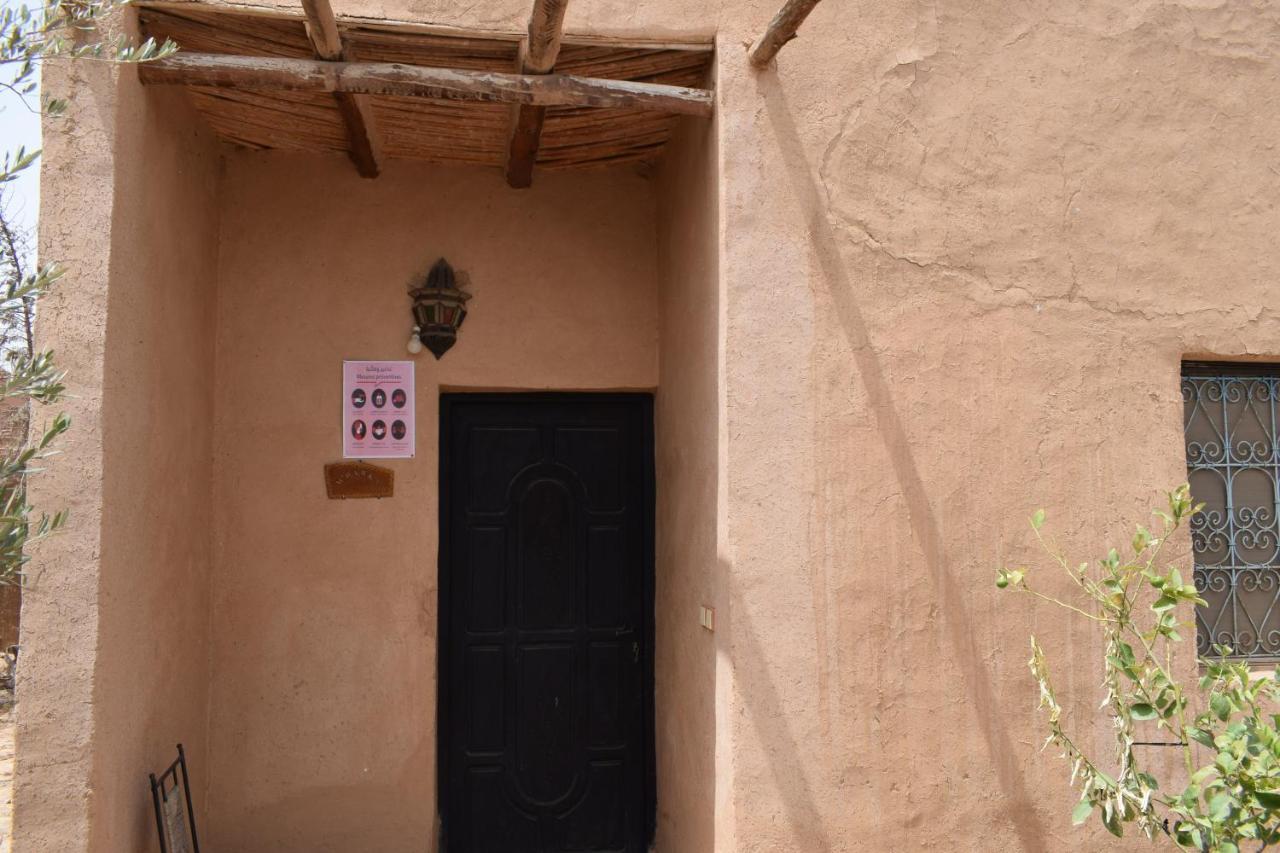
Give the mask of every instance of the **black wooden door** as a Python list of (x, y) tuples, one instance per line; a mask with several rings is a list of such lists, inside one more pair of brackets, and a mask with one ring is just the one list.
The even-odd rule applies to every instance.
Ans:
[(441, 802), (447, 853), (642, 853), (646, 848), (652, 820), (651, 734), (652, 730), (652, 408), (648, 395), (459, 395), (442, 397), (441, 472), (441, 652), (440, 707)]

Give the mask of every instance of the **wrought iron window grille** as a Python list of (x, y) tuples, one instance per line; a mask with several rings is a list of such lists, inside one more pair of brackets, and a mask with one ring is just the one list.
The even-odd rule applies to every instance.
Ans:
[(1197, 608), (1197, 652), (1203, 656), (1216, 655), (1215, 646), (1231, 647), (1231, 657), (1262, 662), (1280, 661), (1280, 527), (1280, 365), (1197, 363), (1183, 364), (1182, 388), (1187, 469), (1193, 498), (1206, 506), (1191, 522), (1195, 584), (1209, 606)]

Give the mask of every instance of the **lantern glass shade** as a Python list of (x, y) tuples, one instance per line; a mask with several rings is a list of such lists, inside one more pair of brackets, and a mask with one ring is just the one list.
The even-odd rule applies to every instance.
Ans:
[(457, 287), (454, 271), (445, 259), (441, 257), (431, 269), (424, 284), (410, 291), (410, 295), (413, 300), (413, 314), (415, 323), (419, 328), (419, 339), (438, 359), (456, 343), (457, 332), (466, 316), (466, 303), (472, 296)]

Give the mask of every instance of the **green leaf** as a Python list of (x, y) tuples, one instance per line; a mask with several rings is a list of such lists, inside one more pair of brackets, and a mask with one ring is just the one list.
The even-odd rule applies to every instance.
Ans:
[(1264, 808), (1271, 809), (1280, 809), (1280, 792), (1266, 791), (1256, 791), (1255, 796), (1257, 800)]
[(1210, 733), (1203, 729), (1199, 728), (1189, 728), (1186, 735), (1193, 741), (1211, 749), (1216, 748), (1213, 737)]
[(1212, 798), (1209, 804), (1209, 815), (1212, 819), (1220, 821), (1224, 820), (1230, 816), (1232, 810), (1233, 796), (1229, 793), (1224, 792), (1216, 795)]
[(1210, 698), (1210, 708), (1218, 719), (1225, 722), (1231, 714), (1232, 709), (1232, 705), (1229, 699), (1224, 695), (1220, 693), (1214, 693)]
[(1016, 586), (1022, 584), (1025, 573), (1025, 569), (1018, 569), (1014, 570), (1003, 568), (998, 571), (996, 582), (997, 588), (1004, 589), (1011, 585)]
[(1123, 837), (1123, 830), (1119, 816), (1114, 810), (1104, 810), (1103, 823), (1107, 830), (1116, 837)]
[(1093, 804), (1087, 800), (1081, 800), (1073, 810), (1072, 815), (1073, 825), (1082, 825), (1090, 816), (1094, 808)]
[(1178, 604), (1177, 599), (1172, 597), (1166, 593), (1161, 595), (1151, 606), (1152, 610), (1158, 613), (1162, 613), (1172, 609)]
[(1043, 526), (1046, 516), (1045, 509), (1037, 509), (1031, 518), (1031, 525), (1033, 529), (1038, 531)]
[(1145, 703), (1137, 703), (1131, 706), (1130, 711), (1132, 718), (1139, 721), (1146, 721), (1155, 719), (1158, 715), (1156, 710), (1152, 705)]

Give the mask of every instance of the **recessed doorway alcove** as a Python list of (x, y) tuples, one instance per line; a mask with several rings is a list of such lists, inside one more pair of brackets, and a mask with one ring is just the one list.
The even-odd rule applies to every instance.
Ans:
[[(191, 530), (173, 564), (189, 641), (164, 662), (166, 686), (188, 685), (177, 711), (194, 770), (202, 840), (213, 849), (295, 852), (436, 850), (441, 836), (437, 766), (440, 398), (450, 392), (619, 392), (651, 396), (655, 491), (651, 747), (655, 795), (650, 832), (659, 850), (710, 849), (715, 804), (715, 634), (699, 625), (699, 604), (716, 600), (719, 383), (718, 156), (713, 120), (641, 111), (549, 108), (531, 188), (513, 189), (503, 167), (510, 106), (374, 97), (373, 114), (384, 136), (376, 178), (361, 176), (332, 96), (135, 84), (124, 88), (119, 109), (137, 120), (119, 144), (147, 176), (124, 187), (139, 203), (118, 214), (134, 217), (140, 274), (110, 296), (141, 308), (108, 330), (162, 355), (161, 372), (182, 426), (157, 432), (150, 449), (188, 472), (179, 501)], [(417, 357), (418, 438), (415, 458), (395, 461), (395, 496), (385, 500), (335, 501), (326, 499), (322, 467), (339, 456), (340, 369), (343, 359), (406, 359), (410, 288), (439, 256), (450, 259), (472, 295), (467, 322), (445, 358)], [(183, 3), (143, 5), (138, 14), (143, 31), (204, 51), (240, 49), (251, 39), (263, 55), (290, 57), (311, 50), (301, 17), (207, 10)], [(358, 57), (495, 67), (514, 61), (519, 38), (410, 31), (345, 20), (340, 30)], [(708, 43), (621, 44), (566, 37), (565, 61), (593, 74), (708, 87), (713, 57)], [(125, 610), (105, 605), (106, 642), (99, 651), (127, 681), (129, 648), (143, 642)], [(144, 348), (113, 351), (107, 373), (127, 377), (143, 363)], [(141, 740), (119, 746), (122, 771), (150, 746)]]

